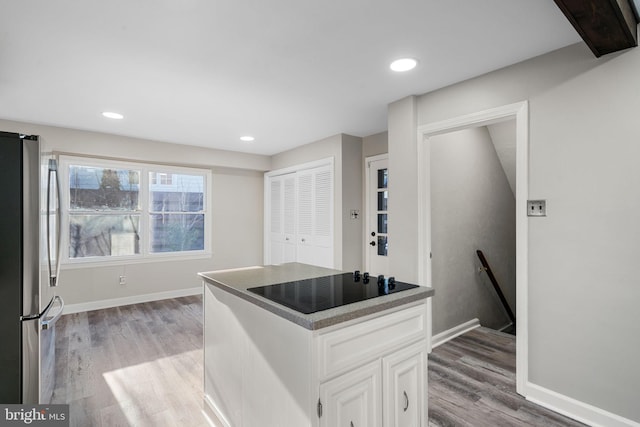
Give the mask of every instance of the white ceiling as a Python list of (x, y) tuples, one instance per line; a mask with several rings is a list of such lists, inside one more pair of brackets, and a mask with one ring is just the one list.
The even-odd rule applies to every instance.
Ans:
[[(305, 0), (56, 0), (0, 0), (0, 118), (262, 154), (272, 154), (339, 133), (367, 136), (387, 129), (387, 104), (408, 95), (425, 93), (580, 41), (576, 32), (551, 0), (329, 0), (312, 2)], [(418, 68), (405, 74), (395, 74), (387, 68), (391, 59), (410, 55), (420, 60)], [(117, 121), (102, 118), (101, 111), (123, 112), (125, 120)], [(255, 135), (256, 141), (247, 144), (238, 140), (243, 134)]]

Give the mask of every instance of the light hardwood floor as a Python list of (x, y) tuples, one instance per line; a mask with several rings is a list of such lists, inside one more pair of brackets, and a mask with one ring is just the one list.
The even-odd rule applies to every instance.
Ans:
[[(62, 316), (56, 325), (56, 368), (57, 378), (53, 403), (70, 403), (70, 426), (86, 427), (149, 426), (196, 427), (208, 425), (203, 412), (203, 378), (202, 297), (192, 296)], [(515, 393), (515, 337), (481, 328), (448, 342), (435, 349), (429, 357), (429, 426), (555, 426), (575, 427), (583, 425), (530, 403)]]
[(66, 315), (56, 323), (56, 384), (53, 403), (70, 403), (70, 426), (86, 427), (143, 426), (208, 426), (202, 411), (203, 379), (202, 297), (194, 296)]

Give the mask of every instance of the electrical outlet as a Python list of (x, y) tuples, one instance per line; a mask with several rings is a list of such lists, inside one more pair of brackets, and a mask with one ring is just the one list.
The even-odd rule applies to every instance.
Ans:
[(119, 284), (121, 285), (125, 285), (126, 283), (126, 277), (122, 275), (120, 276), (119, 277)]
[(529, 200), (527, 203), (527, 212), (528, 216), (542, 216), (542, 217), (546, 216), (546, 200)]

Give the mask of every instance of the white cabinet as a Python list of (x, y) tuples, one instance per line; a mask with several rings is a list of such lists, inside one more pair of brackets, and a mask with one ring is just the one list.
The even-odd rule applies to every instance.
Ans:
[(427, 326), (425, 305), (419, 305), (384, 316), (319, 335), (317, 342), (319, 358), (318, 372), (320, 379), (320, 405), (322, 409), (319, 426), (348, 427), (362, 425), (388, 427), (427, 427), (427, 411), (426, 344), (425, 333)]
[(400, 350), (388, 356), (321, 384), (320, 389), (321, 414), (320, 419), (320, 427), (415, 427), (426, 426), (426, 407), (424, 403), (426, 398), (425, 355), (425, 345), (421, 342)]
[(426, 401), (426, 397), (425, 354), (425, 347), (423, 343), (419, 343), (401, 350), (394, 354), (383, 358), (383, 378), (384, 426), (417, 427), (422, 425), (421, 420), (426, 419), (425, 406), (421, 403)]
[(333, 184), (333, 164), (328, 164), (278, 175), (266, 175), (265, 199), (270, 205), (265, 211), (267, 217), (265, 223), (270, 229), (266, 236), (269, 241), (264, 247), (269, 251), (266, 257), (266, 264), (279, 264), (287, 262), (296, 262), (333, 268), (334, 197)]
[(381, 382), (381, 372), (379, 362), (374, 362), (330, 381), (323, 383), (320, 387), (320, 400), (322, 404), (322, 413), (320, 417), (320, 427), (380, 427), (382, 418), (382, 408), (380, 404)]
[[(204, 290), (204, 378), (205, 410), (223, 421), (223, 425), (238, 427), (271, 426), (292, 427), (427, 427), (427, 334), (430, 318), (426, 300), (420, 300), (318, 329), (307, 329), (221, 288), (207, 283)], [(248, 276), (253, 281), (260, 270), (241, 269), (241, 282), (246, 283)], [(220, 277), (228, 280), (230, 272), (221, 272)]]

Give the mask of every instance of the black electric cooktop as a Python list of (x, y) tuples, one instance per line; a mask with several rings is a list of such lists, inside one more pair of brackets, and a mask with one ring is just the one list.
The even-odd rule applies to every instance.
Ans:
[(356, 273), (345, 273), (328, 276), (301, 280), (252, 288), (246, 290), (302, 313), (308, 314), (361, 301), (418, 287), (419, 286), (396, 281), (391, 278), (380, 280), (374, 276), (367, 278)]

